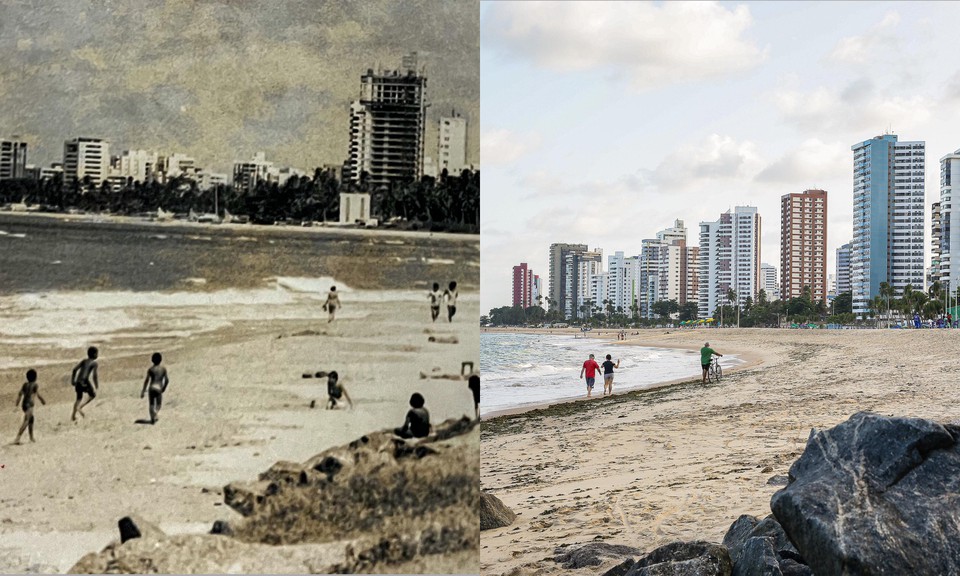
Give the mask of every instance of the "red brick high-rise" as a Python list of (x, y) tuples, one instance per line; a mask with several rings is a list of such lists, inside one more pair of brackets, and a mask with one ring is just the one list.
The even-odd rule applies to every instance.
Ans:
[(807, 190), (801, 193), (790, 193), (781, 197), (781, 299), (786, 300), (802, 296), (804, 287), (809, 286), (811, 290), (813, 301), (826, 301), (828, 293), (827, 276), (827, 192), (823, 190)]

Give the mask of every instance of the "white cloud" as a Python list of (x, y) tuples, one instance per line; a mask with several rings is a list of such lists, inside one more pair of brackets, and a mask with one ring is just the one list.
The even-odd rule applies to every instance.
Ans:
[(936, 103), (926, 94), (914, 92), (888, 92), (876, 87), (868, 80), (858, 79), (841, 88), (822, 86), (812, 90), (781, 89), (773, 93), (774, 102), (786, 121), (804, 129), (819, 133), (843, 131), (862, 132), (878, 132), (889, 127), (895, 131), (901, 126), (913, 127), (927, 121)]
[(894, 50), (898, 49), (899, 43), (894, 33), (895, 29), (900, 22), (900, 15), (896, 12), (888, 12), (881, 22), (871, 28), (867, 33), (857, 36), (843, 37), (834, 48), (829, 57), (833, 61), (851, 64), (861, 64), (869, 61), (871, 54), (875, 53), (878, 48), (884, 48)]
[(481, 135), (481, 159), (482, 165), (487, 167), (492, 166), (509, 164), (515, 162), (539, 147), (541, 139), (537, 133), (519, 133), (504, 129), (492, 129), (483, 131)]
[(491, 4), (483, 25), (483, 44), (510, 58), (524, 58), (553, 71), (566, 72), (598, 69), (615, 78), (620, 70), (640, 90), (671, 84), (718, 77), (750, 69), (765, 59), (767, 53), (742, 36), (753, 23), (749, 8), (743, 5), (728, 9), (715, 2), (669, 2), (658, 5), (650, 2), (513, 2)]
[(699, 185), (705, 181), (730, 180), (747, 177), (759, 169), (761, 162), (754, 143), (749, 141), (737, 142), (732, 137), (713, 134), (701, 142), (685, 146), (668, 155), (650, 174), (650, 179), (660, 189), (664, 189)]
[(852, 169), (850, 145), (839, 142), (825, 143), (816, 138), (805, 140), (799, 147), (790, 151), (764, 168), (754, 179), (759, 183), (787, 184), (793, 187), (823, 187), (826, 182), (847, 177)]

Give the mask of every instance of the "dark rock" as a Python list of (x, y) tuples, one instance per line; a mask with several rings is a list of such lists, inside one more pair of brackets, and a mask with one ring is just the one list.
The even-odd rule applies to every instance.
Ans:
[(779, 560), (770, 537), (752, 537), (747, 540), (742, 549), (740, 557), (735, 564), (732, 572), (733, 576), (782, 576), (779, 564)]
[(507, 526), (513, 523), (516, 518), (516, 514), (502, 503), (500, 499), (493, 495), (486, 492), (481, 491), (480, 500), (480, 519), (481, 531), (491, 529)]
[(635, 559), (630, 558), (626, 560), (610, 569), (601, 576), (625, 576), (629, 571), (635, 563)]
[(731, 560), (734, 565), (737, 563), (744, 545), (751, 536), (751, 533), (759, 521), (755, 517), (748, 515), (741, 515), (730, 527), (724, 537), (722, 543), (728, 550)]
[(214, 522), (213, 526), (209, 534), (229, 535), (233, 535), (233, 531), (228, 522), (223, 520), (219, 520)]
[(332, 480), (335, 475), (343, 468), (343, 464), (334, 456), (326, 456), (321, 462), (314, 466), (314, 470), (326, 474), (328, 480)]
[(595, 542), (580, 546), (567, 548), (561, 547), (556, 548), (554, 560), (568, 570), (601, 565), (605, 559), (630, 557), (637, 556), (642, 552), (638, 549), (630, 546), (616, 545), (599, 542)]
[(262, 504), (264, 500), (264, 496), (272, 482), (265, 481), (251, 483), (239, 482), (234, 482), (229, 484), (224, 487), (224, 502), (238, 513), (244, 516), (248, 516), (254, 513), (258, 506)]
[(960, 525), (955, 521), (958, 511), (956, 495), (960, 490), (960, 451), (957, 444), (960, 428), (921, 419), (884, 417), (876, 414), (860, 412), (836, 427), (812, 435), (803, 454), (789, 470), (791, 483), (773, 496), (771, 506), (776, 517), (816, 576), (883, 574), (897, 575), (960, 574)]
[(646, 556), (637, 561), (626, 576), (730, 576), (732, 572), (732, 563), (726, 548), (720, 545), (702, 541), (694, 542), (674, 542), (656, 549)]
[(125, 517), (120, 519), (118, 523), (119, 527), (121, 543), (124, 543), (129, 540), (141, 537), (142, 534), (136, 525), (130, 517)]
[(788, 559), (781, 558), (779, 563), (782, 576), (814, 576), (812, 569), (808, 566), (795, 560), (787, 558)]
[(788, 475), (775, 475), (769, 478), (766, 483), (769, 485), (780, 486), (786, 486), (789, 481)]
[(780, 556), (786, 555), (800, 559), (799, 553), (789, 540), (786, 534), (772, 514), (760, 521), (750, 515), (743, 515), (731, 525), (723, 540), (723, 545), (727, 547), (734, 566), (738, 564), (741, 551), (748, 540), (754, 537), (769, 537), (775, 553)]
[(771, 543), (775, 552), (781, 556), (787, 555), (799, 558), (799, 552), (790, 540), (783, 528), (777, 521), (775, 517), (771, 514), (759, 522), (751, 532), (749, 537), (767, 537), (771, 539)]

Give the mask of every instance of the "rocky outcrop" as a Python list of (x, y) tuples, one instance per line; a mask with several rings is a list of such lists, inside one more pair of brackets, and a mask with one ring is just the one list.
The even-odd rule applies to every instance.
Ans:
[(503, 527), (512, 524), (516, 518), (516, 514), (505, 505), (495, 496), (486, 492), (481, 492), (480, 499), (480, 531)]
[(752, 576), (765, 574), (780, 576), (787, 565), (803, 565), (803, 560), (774, 516), (770, 515), (761, 520), (749, 515), (743, 515), (732, 524), (723, 539), (723, 545), (728, 549), (733, 565), (733, 576)]
[(559, 547), (555, 549), (554, 561), (560, 564), (567, 569), (574, 569), (601, 565), (604, 560), (611, 558), (623, 558), (629, 556), (634, 556), (640, 553), (640, 549), (622, 545), (615, 545), (599, 542), (593, 542), (584, 545), (571, 547)]
[[(140, 537), (112, 543), (100, 553), (88, 554), (70, 570), (74, 573), (328, 573), (389, 571), (389, 566), (430, 557), (479, 551), (479, 435), (472, 420), (466, 418), (437, 424), (434, 434), (423, 439), (401, 440), (387, 431), (374, 432), (344, 446), (327, 450), (304, 463), (278, 462), (251, 483), (233, 483), (224, 488), (225, 502), (246, 517), (241, 522), (217, 523), (211, 534), (170, 536), (142, 528)], [(463, 566), (462, 572), (477, 572), (478, 556), (475, 565)], [(149, 524), (135, 519), (130, 522), (139, 528)]]
[(772, 508), (776, 517), (817, 576), (876, 574), (960, 574), (960, 525), (955, 520), (960, 512), (960, 450), (957, 443), (960, 428), (920, 419), (885, 417), (869, 413), (858, 413), (845, 422), (829, 430), (812, 433), (803, 454), (789, 470), (790, 484), (772, 497)]
[(693, 542), (674, 542), (656, 549), (646, 556), (638, 560), (627, 573), (627, 576), (731, 576), (732, 564), (727, 550), (724, 546), (712, 543), (700, 541)]

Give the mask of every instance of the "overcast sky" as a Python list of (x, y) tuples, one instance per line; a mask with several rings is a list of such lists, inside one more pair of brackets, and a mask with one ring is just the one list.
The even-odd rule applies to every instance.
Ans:
[[(140, 148), (164, 153), (183, 152), (193, 155), (202, 167), (227, 172), (235, 160), (247, 160), (260, 150), (278, 164), (310, 170), (325, 163), (341, 164), (347, 155), (349, 103), (359, 95), (360, 77), (369, 68), (397, 69), (405, 52), (417, 51), (428, 78), (429, 117), (433, 120), (455, 108), (469, 119), (468, 162), (477, 162), (479, 155), (479, 0), (228, 0), (23, 0), (0, 1), (0, 138), (18, 134), (28, 142), (28, 163), (45, 165), (62, 159), (63, 140), (77, 136), (101, 137), (111, 141), (111, 153)], [(425, 154), (436, 157), (436, 127), (431, 121)]]
[(889, 131), (902, 141), (923, 140), (927, 143), (926, 201), (928, 228), (930, 204), (939, 200), (939, 159), (960, 147), (960, 61), (956, 56), (960, 4), (944, 2), (724, 2), (618, 3), (481, 2), (482, 163), (481, 292), (482, 312), (511, 303), (512, 266), (526, 261), (542, 278), (544, 293), (548, 290), (548, 247), (553, 242), (583, 243), (603, 249), (604, 258), (618, 250), (629, 256), (639, 254), (642, 241), (681, 218), (688, 228), (688, 242), (698, 242), (699, 222), (716, 220), (723, 211), (738, 205), (756, 205), (762, 218), (761, 260), (779, 267), (780, 198), (784, 194), (817, 187), (828, 191), (828, 272), (834, 274), (835, 248), (852, 239), (852, 145)]

